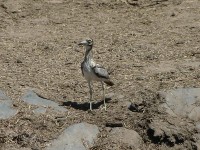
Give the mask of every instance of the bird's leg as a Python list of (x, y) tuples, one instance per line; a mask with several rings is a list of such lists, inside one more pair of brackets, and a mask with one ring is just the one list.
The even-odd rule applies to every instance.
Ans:
[(91, 85), (91, 81), (88, 81), (89, 88), (90, 96), (90, 109), (92, 112), (92, 106), (93, 94)]
[(105, 111), (106, 110), (106, 106), (105, 95), (105, 90), (103, 81), (101, 81), (103, 93), (104, 106)]

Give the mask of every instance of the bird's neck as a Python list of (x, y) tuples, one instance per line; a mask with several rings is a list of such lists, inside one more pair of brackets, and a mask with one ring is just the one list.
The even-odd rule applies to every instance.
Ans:
[(87, 61), (91, 61), (93, 58), (92, 50), (92, 46), (87, 46), (86, 49), (85, 57), (84, 60)]

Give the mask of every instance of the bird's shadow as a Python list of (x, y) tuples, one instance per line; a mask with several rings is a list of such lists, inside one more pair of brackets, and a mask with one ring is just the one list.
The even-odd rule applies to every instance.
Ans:
[[(64, 102), (60, 105), (63, 106), (69, 106), (75, 109), (86, 111), (90, 110), (90, 103), (89, 102), (81, 103), (80, 103), (69, 101), (65, 102)], [(104, 104), (104, 100), (101, 100), (101, 101), (94, 103), (93, 101), (92, 105), (92, 109), (99, 109), (100, 106)], [(112, 99), (110, 98), (105, 98), (106, 103), (110, 101)]]

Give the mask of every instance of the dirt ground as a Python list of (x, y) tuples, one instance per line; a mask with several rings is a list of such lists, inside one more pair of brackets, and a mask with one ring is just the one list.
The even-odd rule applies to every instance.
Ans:
[[(115, 149), (134, 149), (122, 143), (114, 143), (107, 138), (108, 131), (104, 124), (111, 122), (114, 123), (118, 122), (122, 123), (125, 128), (137, 131), (143, 139), (145, 145), (141, 145), (141, 149), (196, 149), (193, 145), (193, 141), (190, 137), (186, 138), (184, 142), (170, 146), (164, 142), (156, 143), (147, 133), (147, 124), (155, 119), (162, 120), (166, 118), (166, 114), (157, 109), (162, 100), (158, 97), (158, 91), (166, 90), (181, 87), (200, 87), (200, 71), (199, 67), (180, 65), (186, 62), (199, 61), (200, 57), (200, 8), (200, 0), (104, 0), (100, 1), (85, 0), (81, 1), (77, 0), (35, 0), (31, 1), (25, 0), (0, 0), (0, 89), (6, 92), (7, 95), (13, 99), (15, 108), (19, 110), (16, 116), (8, 120), (0, 120), (0, 149), (10, 149), (30, 148), (34, 150), (40, 150), (47, 146), (50, 141), (55, 138), (67, 127), (72, 124), (80, 122), (86, 122), (98, 125), (102, 131), (95, 146), (90, 149), (96, 150)], [(77, 43), (87, 37), (94, 39), (94, 57), (97, 63), (104, 65), (111, 73), (111, 77), (115, 85), (112, 87), (106, 87), (106, 93), (112, 95), (112, 99), (108, 103), (108, 107), (107, 111), (97, 108), (91, 113), (83, 109), (71, 106), (65, 106), (69, 111), (64, 114), (47, 113), (44, 115), (38, 116), (34, 115), (32, 111), (36, 106), (29, 106), (21, 101), (21, 97), (27, 89), (32, 89), (45, 98), (54, 100), (62, 105), (65, 102), (76, 102), (80, 104), (88, 102), (88, 88), (87, 83), (82, 76), (80, 68), (80, 64), (83, 59), (84, 53), (83, 48), (78, 47)], [(101, 86), (95, 82), (95, 96), (96, 102), (101, 101)], [(127, 106), (130, 102), (141, 106), (142, 111), (134, 112), (130, 111)], [(188, 130), (186, 134), (189, 135), (194, 134)]]

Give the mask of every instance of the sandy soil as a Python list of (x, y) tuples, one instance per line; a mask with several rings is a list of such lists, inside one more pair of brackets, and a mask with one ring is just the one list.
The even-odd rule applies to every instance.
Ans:
[[(36, 0), (32, 1), (24, 0), (0, 0), (0, 87), (7, 95), (13, 99), (14, 105), (19, 111), (17, 115), (13, 118), (8, 120), (0, 120), (0, 149), (9, 149), (30, 148), (35, 150), (44, 148), (53, 139), (67, 127), (72, 124), (84, 121), (90, 123), (98, 125), (102, 130), (102, 134), (95, 145), (92, 149), (125, 149), (133, 149), (121, 143), (113, 143), (107, 139), (108, 130), (104, 127), (107, 122), (121, 122), (128, 129), (136, 130), (142, 137), (144, 141), (144, 145), (140, 145), (142, 149), (193, 149), (192, 139), (188, 138), (184, 143), (178, 143), (172, 147), (163, 142), (158, 144), (147, 134), (147, 124), (153, 120), (158, 119), (162, 120), (166, 118), (165, 114), (158, 110), (158, 105), (162, 102), (158, 96), (158, 91), (181, 87), (200, 87), (200, 70), (198, 66), (186, 65), (182, 65), (188, 62), (194, 62), (199, 61), (200, 55), (200, 49), (199, 45), (200, 39), (200, 0), (107, 0), (99, 1), (85, 0), (81, 1), (75, 0)], [(111, 77), (115, 84), (113, 87), (107, 87), (106, 93), (112, 95), (112, 99), (109, 101), (107, 112), (99, 108), (95, 109), (92, 114), (85, 110), (71, 106), (65, 106), (69, 111), (65, 114), (57, 114), (47, 113), (38, 117), (32, 113), (33, 106), (29, 106), (21, 101), (21, 97), (27, 89), (33, 89), (39, 94), (46, 98), (51, 99), (61, 104), (64, 102), (76, 102), (80, 104), (88, 102), (88, 87), (86, 82), (81, 73), (80, 64), (84, 55), (84, 50), (76, 45), (80, 41), (87, 37), (94, 39), (94, 56), (96, 61), (108, 68), (112, 72)], [(95, 98), (97, 102), (101, 101), (101, 85), (95, 82)], [(127, 106), (130, 102), (142, 106), (142, 111), (134, 112), (130, 111)], [(189, 130), (188, 135), (192, 134)]]

